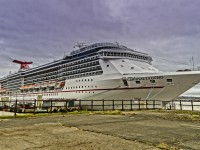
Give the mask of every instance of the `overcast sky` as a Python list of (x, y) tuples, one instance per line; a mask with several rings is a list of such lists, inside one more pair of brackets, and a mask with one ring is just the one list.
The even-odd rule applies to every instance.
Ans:
[(121, 44), (137, 50), (150, 54), (154, 60), (153, 65), (163, 71), (175, 71), (179, 69), (191, 69), (191, 58), (194, 57), (195, 69), (200, 65), (200, 0), (0, 0), (0, 77), (8, 75), (9, 71), (17, 71), (18, 65), (12, 63), (12, 59), (18, 59), (28, 61), (33, 61), (35, 67), (63, 57), (64, 53), (69, 53), (73, 50), (73, 46), (78, 42), (83, 42), (87, 44), (91, 44), (97, 42), (113, 42), (117, 41)]

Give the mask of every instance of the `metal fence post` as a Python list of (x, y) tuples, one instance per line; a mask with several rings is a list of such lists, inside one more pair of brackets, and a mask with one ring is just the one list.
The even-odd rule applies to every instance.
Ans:
[(50, 106), (50, 113), (52, 113), (52, 98), (51, 100), (50, 103), (51, 101)]
[(180, 99), (180, 110), (182, 110), (182, 103)]
[(153, 100), (153, 109), (155, 109), (155, 100)]
[(16, 115), (17, 111), (17, 98), (15, 102), (15, 107), (14, 116), (18, 116)]
[(93, 100), (91, 100), (91, 111), (93, 111)]
[(194, 110), (193, 105), (193, 100), (191, 100), (192, 112)]
[(81, 111), (82, 109), (81, 102), (81, 98), (79, 101), (79, 107)]
[(130, 100), (131, 108), (131, 110), (133, 110), (132, 105), (132, 100)]
[(140, 105), (140, 99), (138, 99), (138, 109), (141, 110)]
[(124, 111), (124, 107), (123, 100), (122, 98), (122, 111)]
[(102, 109), (104, 112), (104, 98), (102, 101)]
[(113, 107), (113, 111), (114, 109), (114, 98), (112, 101)]
[(34, 115), (35, 115), (36, 103), (36, 98), (34, 101)]
[(148, 110), (148, 103), (146, 99), (146, 110)]
[(67, 108), (68, 101), (66, 99), (66, 111), (65, 112), (69, 111), (68, 110), (68, 106)]

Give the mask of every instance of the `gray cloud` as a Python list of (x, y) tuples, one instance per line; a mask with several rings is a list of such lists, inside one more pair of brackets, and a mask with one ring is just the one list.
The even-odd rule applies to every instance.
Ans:
[(78, 0), (15, 0), (11, 1), (5, 0), (0, 0), (0, 77), (8, 74), (9, 70), (16, 71), (19, 66), (13, 65), (7, 57), (29, 61), (33, 61), (35, 65), (43, 64), (61, 58), (65, 52), (69, 53), (76, 42), (82, 42), (91, 43), (105, 41), (112, 42), (116, 41), (129, 47), (148, 53), (153, 56), (155, 60), (153, 64), (161, 70), (168, 71), (175, 71), (179, 69), (191, 68), (190, 58), (194, 56), (196, 67), (200, 65), (199, 57), (200, 53), (199, 49), (200, 45), (200, 13), (199, 9), (200, 5), (200, 1), (196, 0), (108, 0), (88, 0), (86, 1)]

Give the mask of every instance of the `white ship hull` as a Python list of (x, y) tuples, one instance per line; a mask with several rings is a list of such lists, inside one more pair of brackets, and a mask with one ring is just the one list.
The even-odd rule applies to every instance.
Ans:
[[(46, 92), (37, 92), (22, 94), (18, 94), (12, 95), (8, 98), (14, 100), (16, 99), (21, 100), (31, 100), (38, 99), (39, 94), (41, 99), (47, 100), (50, 99), (71, 99), (94, 100), (103, 100), (101, 99), (110, 100), (132, 100), (136, 99), (147, 100), (152, 100), (171, 101), (184, 92), (188, 89), (199, 83), (200, 79), (199, 72), (189, 72), (187, 73), (166, 73), (144, 74), (139, 74), (135, 75), (131, 74), (122, 76), (118, 75), (103, 75), (97, 76), (90, 78), (86, 78), (67, 80), (63, 89), (63, 90), (50, 91)], [(155, 83), (150, 83), (150, 78), (159, 78), (155, 79)], [(126, 77), (127, 82), (127, 86), (124, 85), (123, 81)], [(141, 83), (139, 84), (135, 84), (135, 79)], [(172, 79), (172, 82), (167, 82), (167, 79)]]

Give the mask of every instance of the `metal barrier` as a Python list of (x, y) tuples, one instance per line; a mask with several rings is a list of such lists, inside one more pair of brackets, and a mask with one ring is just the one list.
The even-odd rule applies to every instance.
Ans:
[(63, 112), (67, 112), (77, 110), (81, 110), (85, 109), (93, 111), (94, 110), (123, 110), (121, 111), (128, 110), (139, 110), (158, 109), (162, 109), (160, 108), (169, 109), (192, 110), (200, 110), (200, 101), (184, 100), (176, 100), (168, 102), (165, 102), (165, 105), (162, 101), (156, 100), (139, 100), (141, 99), (135, 100), (84, 100), (56, 99), (53, 99), (49, 100), (18, 100), (4, 101), (0, 101), (0, 111), (7, 111), (14, 112), (15, 117), (17, 113), (33, 113), (34, 115), (37, 113), (44, 113)]

